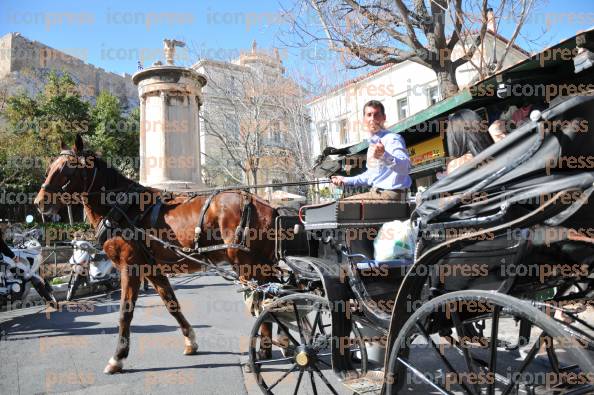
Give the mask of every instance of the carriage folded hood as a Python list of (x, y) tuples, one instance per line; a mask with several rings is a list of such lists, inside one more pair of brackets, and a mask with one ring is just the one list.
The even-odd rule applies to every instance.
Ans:
[[(589, 125), (594, 125), (594, 97), (586, 96), (578, 96), (569, 98), (543, 112), (540, 121), (530, 121), (499, 142), (493, 145), (478, 155), (471, 161), (433, 185), (422, 194), (422, 200), (413, 215), (423, 218), (430, 218), (435, 221), (444, 221), (471, 218), (478, 215), (487, 215), (500, 207), (503, 202), (521, 204), (527, 199), (531, 199), (573, 188), (586, 189), (594, 183), (594, 137), (589, 129)], [(458, 204), (447, 208), (447, 202), (464, 193), (470, 193)]]

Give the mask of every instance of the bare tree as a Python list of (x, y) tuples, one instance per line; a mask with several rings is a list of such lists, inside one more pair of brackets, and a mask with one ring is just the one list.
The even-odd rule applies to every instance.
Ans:
[(198, 64), (197, 68), (206, 75), (208, 82), (202, 114), (205, 135), (210, 143), (205, 147), (204, 152), (207, 159), (206, 172), (210, 172), (211, 176), (224, 174), (230, 182), (245, 182), (249, 185), (258, 184), (262, 169), (278, 175), (275, 179), (284, 182), (297, 177), (311, 179), (309, 174), (310, 152), (309, 122), (304, 102), (304, 92), (289, 78), (265, 67), (252, 69), (231, 64), (206, 60)]
[[(429, 67), (436, 72), (441, 92), (447, 97), (457, 92), (456, 69), (469, 60), (481, 77), (499, 70), (505, 57), (514, 44), (537, 0), (495, 0), (496, 5), (492, 10), (486, 0), (298, 0), (294, 8), (286, 11), (286, 15), (290, 22), (292, 41), (304, 46), (323, 41), (330, 50), (341, 52), (347, 68), (353, 69), (369, 66), (377, 66), (400, 63), (407, 60)], [(496, 31), (498, 22), (504, 18), (514, 28), (503, 55), (494, 60), (484, 49), (485, 37), (489, 30)]]

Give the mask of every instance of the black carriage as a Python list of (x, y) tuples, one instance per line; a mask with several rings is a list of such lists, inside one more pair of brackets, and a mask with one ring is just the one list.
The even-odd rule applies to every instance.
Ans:
[[(284, 284), (268, 285), (262, 292), (265, 303), (250, 336), (250, 366), (263, 393), (342, 391), (330, 382), (328, 372), (333, 371), (344, 385), (356, 393), (585, 394), (594, 392), (594, 212), (592, 205), (594, 186), (594, 138), (589, 126), (594, 124), (594, 85), (573, 96), (558, 96), (502, 141), (488, 148), (466, 165), (436, 183), (413, 200), (403, 203), (345, 201), (302, 207), (298, 218), (282, 215), (277, 221), (277, 232), (299, 228), (295, 238), (278, 241), (278, 255), (288, 274)], [(480, 97), (464, 92), (417, 116), (417, 122), (436, 122), (458, 108), (482, 109), (498, 102), (528, 100), (505, 95), (509, 85), (548, 83), (586, 85), (592, 83), (592, 30), (558, 44), (555, 48), (581, 48), (575, 57), (542, 61), (540, 54), (475, 85), (500, 94)], [(417, 239), (413, 256), (381, 261), (373, 260), (373, 239), (383, 222), (410, 219)], [(415, 125), (408, 123), (404, 133), (412, 133)], [(270, 325), (265, 335), (261, 324)]]

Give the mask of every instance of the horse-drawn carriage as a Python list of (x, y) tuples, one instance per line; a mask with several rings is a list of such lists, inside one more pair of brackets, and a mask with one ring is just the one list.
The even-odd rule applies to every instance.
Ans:
[[(594, 251), (592, 195), (594, 188), (594, 140), (588, 126), (594, 123), (594, 100), (592, 89), (570, 97), (557, 97), (506, 138), (481, 153), (469, 163), (425, 190), (417, 201), (401, 202), (346, 201), (302, 207), (299, 214), (300, 228), (295, 237), (277, 243), (277, 253), (289, 276), (281, 283), (260, 288), (264, 303), (250, 336), (250, 367), (264, 393), (289, 392), (342, 391), (331, 384), (328, 372), (333, 371), (344, 385), (356, 392), (508, 394), (577, 394), (594, 393)], [(579, 85), (592, 80), (592, 69), (571, 60), (552, 60), (538, 64), (541, 54), (476, 85), (500, 89), (499, 97), (473, 97), (465, 92), (445, 103), (441, 112), (432, 110), (416, 118), (431, 123), (459, 108), (480, 108), (499, 101), (527, 100), (504, 95), (501, 84), (553, 82)], [(413, 255), (382, 261), (373, 260), (373, 240), (379, 228), (388, 221), (410, 219), (416, 241)], [(576, 39), (589, 60), (593, 44), (590, 31)], [(289, 229), (296, 220), (293, 216), (277, 218), (277, 233)], [(571, 38), (554, 48), (575, 48), (576, 40)], [(261, 330), (262, 324), (272, 327), (265, 335)]]
[[(594, 393), (594, 333), (592, 302), (594, 287), (594, 211), (591, 207), (594, 188), (594, 138), (589, 128), (594, 122), (594, 38), (591, 30), (503, 71), (396, 125), (392, 130), (404, 134), (408, 145), (424, 135), (441, 135), (444, 117), (464, 107), (487, 115), (500, 104), (535, 105), (531, 113), (515, 131), (418, 195), (419, 199), (404, 202), (344, 201), (302, 208), (298, 216), (285, 215), (248, 192), (232, 191), (171, 196), (126, 178), (85, 147), (80, 134), (71, 150), (65, 147), (51, 165), (35, 201), (42, 213), (53, 214), (74, 194), (85, 197), (83, 203), (105, 251), (123, 275), (117, 348), (103, 372), (110, 374), (121, 372), (130, 349), (130, 327), (141, 281), (148, 277), (180, 326), (184, 339), (184, 355), (194, 355), (199, 351), (194, 330), (184, 316), (163, 268), (183, 266), (183, 272), (193, 272), (227, 260), (240, 270), (247, 267), (260, 284), (248, 284), (253, 301), (261, 300), (259, 313), (250, 337), (250, 366), (261, 389), (266, 393), (310, 391), (316, 393), (321, 386), (337, 393), (327, 374), (330, 368), (347, 387), (357, 392), (471, 393), (579, 394)], [(414, 240), (413, 254), (378, 260), (374, 245), (378, 230), (391, 221), (409, 219)], [(104, 204), (105, 193), (122, 195), (115, 205)], [(260, 263), (270, 264), (275, 272), (255, 275)], [(126, 199), (149, 196), (152, 203), (148, 207)], [(250, 233), (267, 234), (276, 227), (275, 238), (249, 237)]]

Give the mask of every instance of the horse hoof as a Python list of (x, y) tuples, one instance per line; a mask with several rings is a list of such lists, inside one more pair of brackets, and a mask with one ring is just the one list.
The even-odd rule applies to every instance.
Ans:
[(196, 355), (198, 352), (198, 346), (196, 345), (194, 346), (185, 346), (183, 354), (186, 355)]
[(117, 365), (107, 364), (107, 365), (104, 370), (104, 373), (109, 375), (122, 372), (122, 367)]
[(117, 373), (121, 373), (123, 369), (123, 365), (122, 361), (118, 361), (116, 360), (112, 357), (109, 361), (104, 370), (104, 373), (109, 375)]

